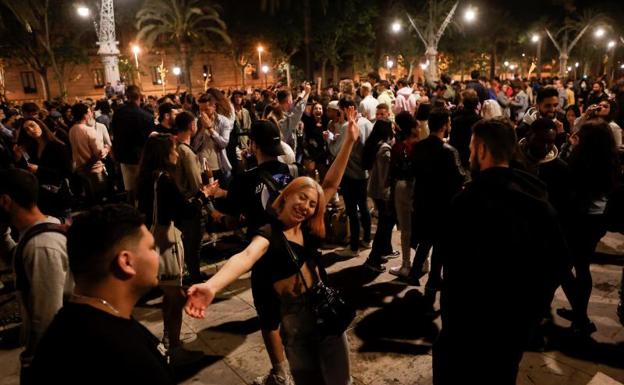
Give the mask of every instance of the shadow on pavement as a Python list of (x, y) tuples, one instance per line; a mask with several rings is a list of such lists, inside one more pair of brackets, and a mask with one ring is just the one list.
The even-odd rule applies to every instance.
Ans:
[(175, 380), (179, 383), (183, 382), (190, 379), (198, 373), (203, 369), (215, 363), (224, 359), (224, 356), (214, 355), (204, 355), (203, 357), (194, 363), (178, 367), (174, 369), (174, 374)]
[[(363, 344), (359, 351), (364, 352), (390, 352), (419, 355), (429, 353), (433, 342), (437, 337), (439, 330), (432, 317), (425, 315), (427, 309), (422, 295), (416, 288), (407, 292), (403, 298), (394, 298), (392, 302), (366, 316), (358, 322), (354, 329), (355, 334), (362, 340)], [(426, 341), (417, 343), (412, 340), (422, 340)]]
[(548, 335), (548, 341), (547, 350), (551, 350), (558, 351), (570, 357), (581, 360), (602, 364), (616, 368), (624, 369), (624, 343), (617, 343), (612, 344), (608, 343), (598, 342), (591, 338), (581, 339), (572, 335), (568, 328), (562, 327), (558, 325), (550, 325), (547, 331)]

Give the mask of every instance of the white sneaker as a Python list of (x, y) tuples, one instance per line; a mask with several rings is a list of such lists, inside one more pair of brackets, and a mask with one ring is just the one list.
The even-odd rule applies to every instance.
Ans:
[(359, 255), (358, 251), (354, 251), (349, 247), (345, 247), (345, 248), (335, 251), (335, 254), (341, 257), (346, 257), (351, 258), (358, 257)]
[(288, 374), (285, 376), (278, 375), (272, 372), (267, 375), (258, 377), (251, 383), (254, 385), (295, 385), (294, 381), (291, 375)]
[(411, 269), (408, 267), (397, 267), (399, 266), (390, 268), (389, 273), (395, 276), (406, 278), (408, 277)]

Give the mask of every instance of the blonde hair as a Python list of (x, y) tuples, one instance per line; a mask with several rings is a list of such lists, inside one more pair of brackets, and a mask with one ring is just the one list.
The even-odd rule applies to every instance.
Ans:
[(284, 206), (287, 198), (290, 194), (298, 192), (305, 188), (312, 188), (316, 190), (318, 195), (318, 199), (314, 214), (304, 222), (308, 227), (312, 234), (320, 238), (324, 238), (325, 236), (324, 215), (326, 207), (325, 195), (321, 186), (313, 179), (309, 177), (302, 176), (295, 179), (290, 183), (286, 187), (275, 200), (272, 205), (273, 209), (277, 212), (280, 213)]

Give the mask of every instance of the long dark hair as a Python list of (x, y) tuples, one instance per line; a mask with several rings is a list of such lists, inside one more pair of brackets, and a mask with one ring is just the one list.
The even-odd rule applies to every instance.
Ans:
[(139, 164), (138, 183), (139, 194), (141, 194), (143, 189), (151, 189), (155, 178), (160, 172), (172, 173), (175, 166), (170, 161), (170, 154), (175, 144), (170, 134), (159, 134), (149, 137), (144, 146)]
[(619, 158), (612, 131), (607, 123), (601, 119), (594, 119), (588, 121), (581, 126), (577, 134), (579, 141), (572, 151), (569, 159), (569, 163), (580, 198), (592, 200), (597, 199), (609, 193), (617, 186), (621, 172)]
[(17, 140), (17, 144), (25, 148), (27, 152), (31, 155), (36, 154), (37, 150), (37, 144), (36, 140), (29, 135), (24, 127), (24, 124), (29, 121), (33, 121), (35, 123), (41, 128), (42, 132), (42, 138), (46, 144), (53, 142), (65, 146), (65, 144), (55, 136), (55, 135), (48, 127), (44, 122), (37, 118), (32, 117), (28, 117), (23, 119), (20, 130), (18, 134)]
[(371, 170), (376, 159), (377, 152), (381, 143), (388, 141), (393, 137), (392, 123), (385, 120), (377, 120), (374, 125), (371, 133), (364, 145), (362, 160), (362, 165), (365, 170)]

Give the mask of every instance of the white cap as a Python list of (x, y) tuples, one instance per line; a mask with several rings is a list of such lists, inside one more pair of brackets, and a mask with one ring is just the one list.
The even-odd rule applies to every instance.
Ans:
[(363, 82), (360, 87), (363, 88), (365, 88), (369, 90), (372, 90), (372, 85), (368, 82)]
[(339, 102), (336, 100), (332, 100), (334, 101), (330, 101), (327, 107), (327, 109), (332, 109), (340, 111), (338, 110), (340, 110), (339, 106)]

